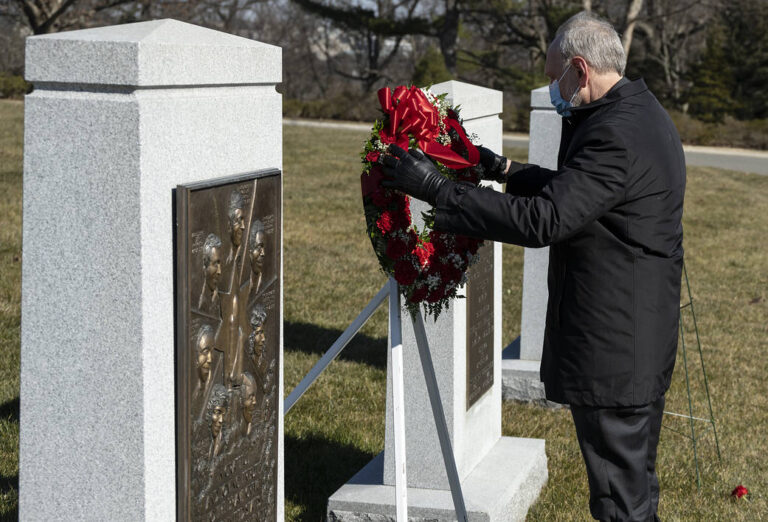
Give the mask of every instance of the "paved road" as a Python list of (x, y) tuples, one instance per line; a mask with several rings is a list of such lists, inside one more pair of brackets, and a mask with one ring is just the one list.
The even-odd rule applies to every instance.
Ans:
[[(684, 147), (687, 164), (693, 166), (706, 166), (764, 175), (768, 175), (768, 152), (743, 149), (693, 146), (688, 145)], [(363, 123), (308, 120), (300, 119), (284, 119), (284, 125), (291, 125), (334, 128), (366, 131), (370, 131), (371, 126)], [(503, 137), (505, 147), (528, 148), (528, 136), (524, 134), (505, 133)]]

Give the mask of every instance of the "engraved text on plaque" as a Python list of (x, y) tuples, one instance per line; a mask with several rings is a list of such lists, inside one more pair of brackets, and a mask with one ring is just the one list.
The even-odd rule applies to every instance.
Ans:
[(479, 259), (469, 270), (466, 292), (467, 305), (467, 410), (493, 385), (494, 373), (493, 369), (494, 347), (494, 312), (493, 308), (494, 298), (493, 272), (494, 265), (493, 254), (493, 242), (485, 241), (483, 245), (478, 251)]

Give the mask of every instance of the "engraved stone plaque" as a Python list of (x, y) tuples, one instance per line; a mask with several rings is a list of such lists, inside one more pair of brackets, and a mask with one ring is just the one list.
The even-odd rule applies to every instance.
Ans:
[(278, 392), (280, 360), (281, 179), (279, 170), (270, 169), (245, 175), (180, 186), (176, 189), (177, 324), (176, 375), (178, 520), (276, 520), (278, 420)]
[(493, 242), (485, 241), (483, 245), (478, 251), (479, 259), (469, 270), (466, 290), (467, 306), (467, 410), (471, 407), (481, 396), (493, 386), (494, 372), (493, 364), (494, 350), (493, 342), (494, 338), (494, 312), (493, 308), (494, 298), (493, 271), (494, 273)]

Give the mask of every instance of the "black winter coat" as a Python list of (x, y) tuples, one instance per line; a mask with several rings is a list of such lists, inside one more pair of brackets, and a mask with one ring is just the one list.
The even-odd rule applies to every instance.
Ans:
[(572, 116), (564, 119), (557, 172), (529, 164), (510, 176), (506, 194), (465, 184), (450, 184), (438, 192), (435, 229), (530, 247), (550, 246), (548, 277), (549, 298), (541, 370), (547, 398), (555, 402), (592, 406), (630, 406), (651, 403), (668, 389), (676, 357), (683, 248), (682, 216), (686, 169), (680, 138), (670, 118), (642, 80), (621, 80), (603, 97), (590, 104), (572, 109)]

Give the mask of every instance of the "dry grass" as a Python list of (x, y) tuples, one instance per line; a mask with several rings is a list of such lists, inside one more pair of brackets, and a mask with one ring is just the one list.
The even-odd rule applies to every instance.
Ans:
[(23, 127), (23, 106), (21, 102), (3, 100), (0, 104), (0, 362), (0, 433), (0, 519), (14, 519), (18, 496), (19, 385), (20, 350), (21, 242), (21, 186)]
[[(768, 178), (705, 168), (690, 168), (685, 218), (687, 265), (691, 279), (723, 455), (723, 464), (718, 464), (710, 432), (698, 440), (702, 470), (702, 490), (697, 492), (690, 441), (669, 430), (663, 430), (658, 460), (662, 490), (660, 512), (663, 520), (768, 520), (768, 458), (764, 450), (768, 411), (768, 302), (768, 255), (763, 237), (768, 209)], [(289, 392), (384, 283), (365, 235), (358, 183), (358, 153), (365, 133), (289, 127), (285, 128), (285, 388)], [(326, 498), (383, 448), (386, 333), (386, 314), (381, 309), (339, 358), (286, 417), (286, 519), (318, 521), (324, 515)], [(12, 260), (20, 254), (22, 105), (4, 100), (0, 104), (0, 352), (4, 355), (0, 367), (0, 517), (11, 519), (15, 516), (18, 481), (18, 404), (20, 263)], [(531, 521), (588, 520), (586, 479), (569, 413), (507, 402), (503, 409), (503, 434), (545, 438), (551, 478), (529, 515)], [(504, 335), (507, 342), (518, 334), (522, 249), (505, 246)], [(687, 408), (682, 358), (678, 359), (674, 385), (668, 395), (668, 410), (684, 413)], [(689, 344), (688, 359), (697, 416), (706, 416), (697, 354)], [(730, 491), (741, 482), (751, 493), (739, 503), (730, 498)], [(686, 423), (667, 417), (666, 423), (678, 430), (690, 429)]]

